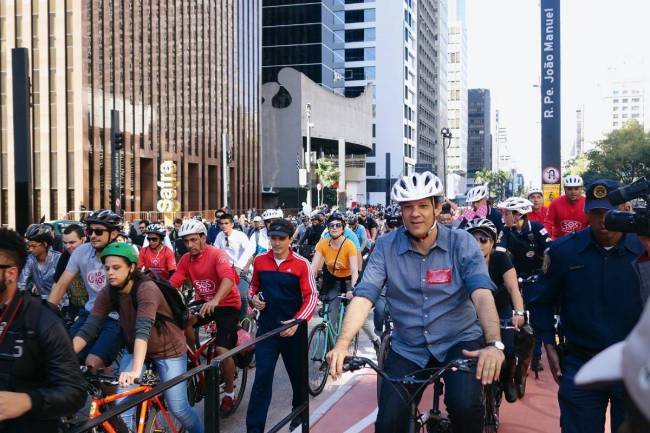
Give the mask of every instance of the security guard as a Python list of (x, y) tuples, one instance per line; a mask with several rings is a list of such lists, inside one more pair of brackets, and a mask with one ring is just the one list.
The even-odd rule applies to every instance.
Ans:
[[(606, 212), (617, 208), (607, 200), (607, 194), (620, 186), (617, 182), (605, 179), (594, 181), (587, 190), (585, 209), (590, 227), (564, 237), (551, 244), (548, 253), (550, 263), (542, 280), (542, 288), (535, 298), (531, 300), (532, 318), (543, 337), (552, 374), (559, 387), (558, 397), (561, 411), (561, 425), (563, 433), (603, 433), (607, 406), (611, 403), (611, 431), (616, 432), (624, 417), (624, 389), (622, 384), (613, 384), (604, 389), (594, 390), (577, 388), (574, 383), (574, 377), (579, 369), (596, 354), (613, 344), (624, 340), (639, 319), (642, 309), (642, 303), (638, 278), (635, 272), (635, 262), (645, 249), (636, 235), (608, 231), (604, 224)], [(560, 312), (563, 340), (558, 346), (555, 338), (553, 310), (558, 308)]]

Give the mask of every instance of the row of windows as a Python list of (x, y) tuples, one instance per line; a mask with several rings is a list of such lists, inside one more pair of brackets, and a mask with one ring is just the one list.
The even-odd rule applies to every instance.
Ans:
[[(632, 106), (630, 107), (631, 111), (639, 111), (640, 107), (638, 106)], [(626, 111), (628, 110), (628, 106), (622, 106), (620, 107), (621, 111)], [(619, 110), (619, 106), (615, 106), (611, 109), (614, 111), (618, 111)]]
[[(640, 98), (631, 98), (631, 102), (633, 103), (637, 103), (640, 102)], [(624, 98), (620, 100), (620, 102), (625, 103), (629, 102), (629, 98)], [(619, 100), (620, 99), (613, 99), (613, 103), (619, 103)]]
[(290, 25), (308, 23), (320, 23), (322, 20), (322, 6), (318, 3), (314, 4), (307, 4), (297, 7), (293, 6), (281, 7), (275, 7), (265, 8), (263, 11), (263, 26), (267, 26)]
[[(630, 115), (629, 118), (634, 119), (639, 119), (640, 117), (640, 115), (638, 113), (634, 113)], [(626, 119), (628, 118), (628, 114), (625, 114), (625, 113), (620, 116), (622, 119)], [(614, 114), (613, 117), (614, 119), (618, 119), (619, 117), (619, 115), (618, 114)]]
[(376, 68), (373, 66), (364, 67), (348, 68), (345, 69), (345, 79), (349, 81), (362, 80), (374, 80), (376, 75)]
[(353, 48), (345, 50), (345, 61), (351, 62), (352, 61), (370, 61), (376, 59), (376, 49), (373, 47), (369, 47), (365, 48)]
[(375, 41), (376, 33), (375, 28), (367, 28), (363, 29), (353, 29), (345, 31), (345, 42), (354, 42)]
[(630, 91), (626, 90), (618, 91), (620, 90), (615, 90), (614, 89), (613, 94), (618, 95), (618, 94), (622, 94), (624, 95), (629, 93), (634, 94), (638, 94), (641, 92), (638, 90), (634, 90)]
[(351, 10), (345, 11), (344, 18), (346, 23), (355, 23), (372, 22), (376, 21), (376, 11), (373, 7), (372, 9), (365, 9)]

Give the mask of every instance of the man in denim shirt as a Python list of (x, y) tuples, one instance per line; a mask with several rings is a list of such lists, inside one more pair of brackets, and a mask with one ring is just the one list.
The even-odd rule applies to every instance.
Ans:
[[(346, 314), (341, 335), (334, 348), (328, 355), (333, 376), (340, 375), (349, 343), (356, 334), (386, 283), (386, 298), (394, 325), (392, 349), (385, 363), (385, 372), (392, 377), (401, 377), (426, 367), (433, 367), (464, 356), (478, 358), (476, 377), (466, 372), (452, 372), (445, 376), (445, 403), (455, 432), (483, 432), (483, 407), (482, 384), (488, 384), (499, 377), (501, 365), (504, 359), (503, 344), (500, 340), (499, 321), (492, 293), (495, 287), (489, 277), (486, 265), (478, 246), (471, 235), (463, 231), (449, 229), (434, 223), (442, 205), (442, 183), (434, 174), (426, 172), (403, 177), (392, 187), (391, 198), (401, 206), (405, 227), (380, 237)], [(376, 429), (378, 433), (407, 430), (409, 409), (388, 381), (382, 381)]]

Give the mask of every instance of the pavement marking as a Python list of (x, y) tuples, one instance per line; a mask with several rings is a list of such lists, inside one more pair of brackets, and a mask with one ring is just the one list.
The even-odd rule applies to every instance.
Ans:
[(314, 426), (341, 398), (355, 385), (358, 380), (359, 376), (353, 373), (348, 381), (347, 381), (342, 385), (319, 406), (314, 412), (310, 414), (310, 427)]
[(377, 416), (378, 410), (377, 406), (371, 413), (346, 430), (344, 433), (359, 433), (375, 422)]

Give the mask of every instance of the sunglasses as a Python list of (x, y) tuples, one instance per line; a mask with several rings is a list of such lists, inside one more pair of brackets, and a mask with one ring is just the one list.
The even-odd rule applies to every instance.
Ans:
[(102, 236), (105, 233), (110, 231), (108, 229), (94, 228), (87, 228), (86, 230), (86, 234), (90, 237), (93, 233), (98, 236)]
[(150, 242), (158, 242), (161, 240), (157, 237), (147, 237), (147, 240)]
[(490, 239), (490, 238), (487, 237), (482, 235), (480, 235), (475, 238), (482, 244), (487, 244)]
[(269, 238), (273, 241), (279, 240), (280, 241), (284, 241), (288, 239), (288, 236), (274, 236), (276, 235), (272, 236)]
[(330, 228), (339, 228), (343, 227), (342, 223), (332, 223), (327, 226)]

